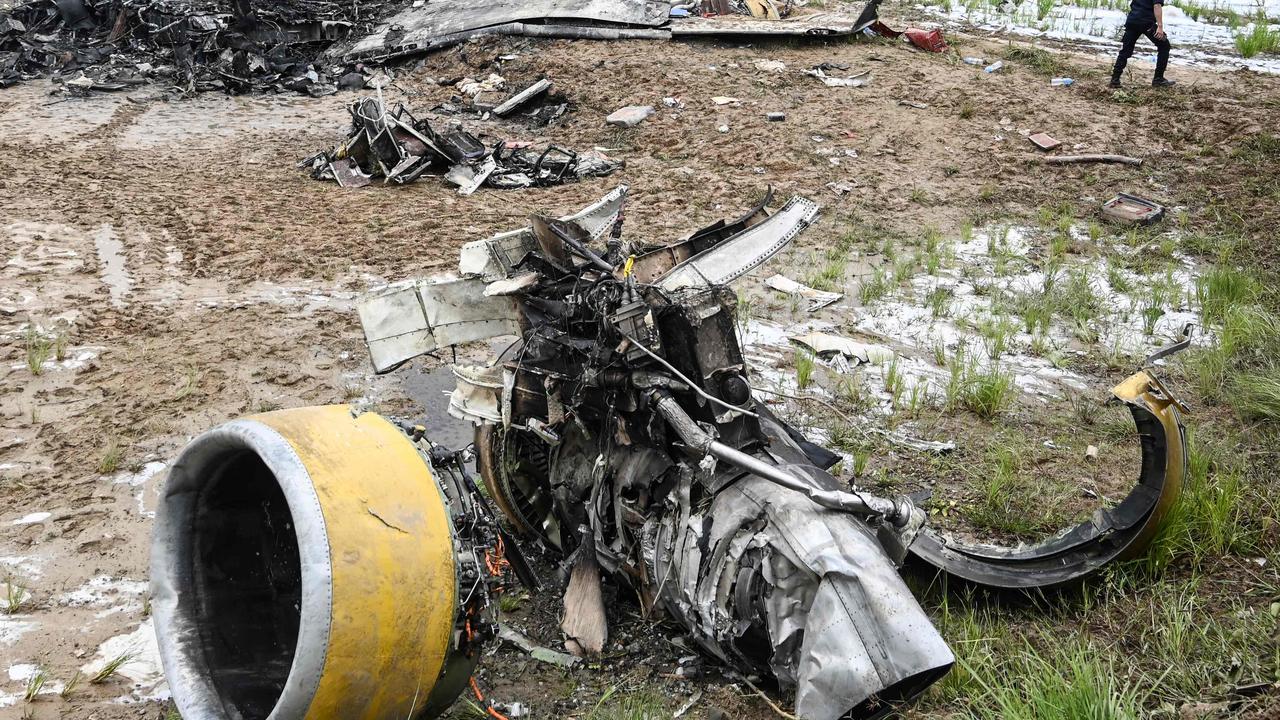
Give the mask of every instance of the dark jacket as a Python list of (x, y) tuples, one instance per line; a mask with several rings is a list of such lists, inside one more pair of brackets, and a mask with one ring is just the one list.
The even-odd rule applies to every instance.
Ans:
[(1154, 7), (1163, 4), (1162, 0), (1131, 0), (1131, 8), (1127, 17), (1126, 26), (1145, 29), (1153, 26), (1157, 24)]

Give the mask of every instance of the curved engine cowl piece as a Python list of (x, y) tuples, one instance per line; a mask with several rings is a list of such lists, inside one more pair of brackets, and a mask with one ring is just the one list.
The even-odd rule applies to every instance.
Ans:
[(158, 508), (152, 548), (152, 604), (162, 663), (181, 716), (193, 720), (333, 720), (401, 720), (433, 717), (457, 697), (480, 654), (460, 632), (459, 557), (469, 552), (455, 531), (441, 480), (413, 440), (388, 420), (371, 413), (357, 415), (346, 405), (283, 410), (232, 421), (195, 438), (175, 462)]
[(1007, 589), (1044, 589), (1062, 586), (1084, 579), (1111, 562), (1139, 557), (1155, 538), (1161, 523), (1178, 499), (1186, 471), (1186, 440), (1176, 400), (1151, 370), (1141, 370), (1112, 389), (1115, 398), (1129, 407), (1137, 427), (1142, 453), (1141, 476), (1129, 495), (1114, 508), (1097, 510), (1091, 519), (1042, 542), (1013, 548), (956, 541), (935, 530), (926, 528), (910, 547), (910, 553), (956, 577), (982, 585)]

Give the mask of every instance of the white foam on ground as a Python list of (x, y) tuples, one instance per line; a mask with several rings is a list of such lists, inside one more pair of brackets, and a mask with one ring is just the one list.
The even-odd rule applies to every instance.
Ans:
[(136, 473), (124, 473), (116, 476), (113, 480), (113, 484), (126, 484), (132, 486), (138, 486), (143, 484), (155, 477), (167, 467), (166, 463), (159, 461), (152, 461), (144, 464), (142, 468)]
[(101, 611), (94, 616), (99, 619), (118, 613), (140, 612), (143, 608), (143, 599), (149, 588), (148, 582), (106, 576), (98, 576), (91, 579), (76, 589), (63, 594), (55, 600), (60, 606), (97, 608)]
[(12, 646), (25, 634), (38, 627), (38, 623), (32, 620), (30, 616), (24, 615), (18, 615), (0, 614), (0, 646)]
[(16, 575), (33, 580), (39, 579), (43, 574), (41, 563), (36, 558), (27, 556), (2, 556), (0, 560), (0, 574), (6, 577)]
[[(1148, 250), (1099, 241), (1099, 251), (1062, 255), (1053, 286), (1062, 289), (1074, 275), (1085, 279), (1099, 309), (1085, 326), (1098, 337), (1094, 344), (1082, 342), (1070, 320), (1054, 313), (1046, 331), (1026, 332), (1023, 318), (997, 306), (997, 294), (1045, 294), (1046, 279), (1042, 252), (1031, 242), (1033, 232), (1020, 228), (990, 228), (949, 246), (950, 258), (932, 276), (920, 270), (906, 283), (894, 285), (887, 295), (859, 308), (829, 308), (843, 317), (840, 328), (817, 318), (790, 327), (752, 320), (740, 334), (755, 386), (792, 394), (800, 393), (794, 367), (795, 348), (787, 338), (817, 330), (878, 341), (897, 352), (897, 363), (883, 361), (854, 366), (815, 359), (815, 363), (854, 374), (866, 396), (876, 399), (878, 414), (893, 413), (893, 395), (884, 386), (891, 367), (903, 382), (899, 406), (908, 401), (914, 387), (927, 401), (941, 401), (951, 378), (951, 369), (935, 361), (940, 352), (949, 366), (959, 351), (976, 370), (1006, 372), (1024, 397), (1043, 402), (1086, 391), (1098, 381), (1070, 369), (1072, 360), (1090, 353), (1107, 352), (1137, 367), (1146, 353), (1179, 340), (1184, 324), (1200, 322), (1195, 297), (1198, 269), (1191, 257), (1174, 253), (1172, 267), (1146, 277), (1113, 263)], [(994, 357), (978, 328), (1001, 322), (1007, 327), (1006, 348)], [(950, 291), (949, 313), (935, 319), (926, 297), (934, 290)], [(1156, 305), (1150, 287), (1160, 283), (1172, 290), (1159, 298), (1159, 317), (1153, 320), (1143, 311)], [(1077, 226), (1070, 231), (1074, 240), (1092, 247), (1085, 229)], [(1197, 334), (1196, 344), (1211, 343), (1211, 334)], [(831, 395), (813, 385), (802, 394)], [(1124, 292), (1111, 287), (1108, 272), (1124, 287)]]
[(120, 702), (127, 703), (168, 699), (170, 695), (162, 670), (152, 619), (148, 618), (132, 632), (112, 637), (101, 644), (94, 659), (82, 666), (81, 670), (87, 678), (94, 676), (115, 659), (124, 656), (129, 657), (117, 670), (118, 675), (132, 682), (131, 693), (116, 699)]
[(52, 515), (48, 512), (34, 512), (16, 520), (12, 521), (12, 525), (24, 525), (41, 523), (49, 519)]
[[(1116, 7), (1101, 6), (1094, 8), (1058, 3), (1041, 20), (1037, 1), (1033, 0), (995, 5), (985, 0), (960, 1), (952, 0), (949, 5), (919, 7), (928, 12), (938, 12), (950, 25), (1030, 37), (1041, 37), (1079, 42), (1094, 46), (1101, 52), (1116, 54), (1127, 16), (1128, 2), (1115, 2)], [(1169, 39), (1174, 46), (1170, 64), (1229, 69), (1244, 67), (1261, 72), (1280, 73), (1280, 57), (1263, 55), (1247, 58), (1241, 56), (1235, 46), (1235, 33), (1247, 33), (1252, 27), (1252, 18), (1260, 5), (1248, 0), (1229, 0), (1212, 3), (1220, 8), (1233, 7), (1241, 16), (1241, 26), (1234, 31), (1229, 26), (1194, 19), (1173, 4), (1164, 6), (1164, 22)], [(1155, 60), (1155, 48), (1147, 41), (1141, 38), (1133, 59), (1153, 66)], [(1279, 28), (1274, 19), (1280, 15), (1280, 2), (1268, 0), (1265, 7), (1272, 29)]]

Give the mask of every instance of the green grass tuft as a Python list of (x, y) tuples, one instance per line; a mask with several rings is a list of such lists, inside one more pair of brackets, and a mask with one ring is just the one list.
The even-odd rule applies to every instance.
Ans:
[(1275, 53), (1280, 52), (1280, 30), (1274, 30), (1270, 28), (1268, 18), (1260, 12), (1254, 18), (1248, 30), (1237, 30), (1234, 36), (1236, 46), (1241, 55), (1246, 58), (1251, 58), (1262, 53)]
[(1014, 387), (1012, 375), (997, 368), (993, 368), (988, 370), (973, 372), (965, 380), (960, 400), (962, 406), (982, 418), (990, 420), (1006, 410), (1012, 404)]
[(812, 382), (815, 363), (814, 354), (808, 350), (800, 349), (795, 352), (794, 359), (796, 370), (797, 384), (798, 388), (802, 390), (807, 388)]

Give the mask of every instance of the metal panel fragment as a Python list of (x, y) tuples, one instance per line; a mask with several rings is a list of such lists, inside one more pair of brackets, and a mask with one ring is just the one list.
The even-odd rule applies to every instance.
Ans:
[(358, 41), (342, 54), (347, 59), (394, 56), (412, 52), (424, 52), (461, 41), (487, 29), (516, 23), (537, 21), (553, 23), (568, 20), (581, 25), (608, 23), (646, 27), (657, 27), (668, 21), (671, 3), (660, 0), (498, 0), (493, 2), (477, 3), (470, 0), (434, 0), (419, 7), (410, 7), (392, 17), (374, 33)]
[(794, 197), (777, 212), (766, 220), (757, 224), (680, 264), (660, 280), (659, 284), (667, 290), (725, 284), (739, 277), (772, 257), (817, 218), (818, 206), (806, 198)]

